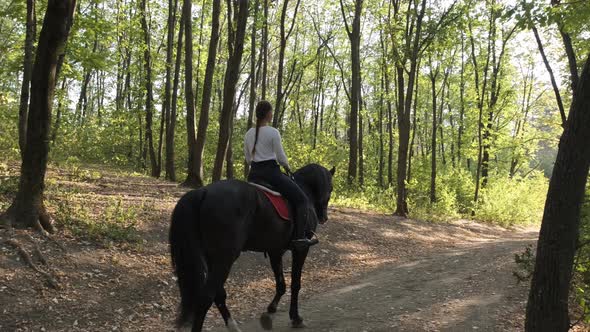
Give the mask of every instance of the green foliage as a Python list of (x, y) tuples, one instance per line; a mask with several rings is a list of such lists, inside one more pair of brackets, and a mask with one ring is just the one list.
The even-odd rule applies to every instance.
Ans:
[(347, 188), (342, 184), (340, 188), (336, 188), (332, 195), (330, 204), (334, 206), (340, 206), (367, 210), (371, 210), (385, 213), (389, 213), (395, 209), (395, 192), (393, 187), (391, 187), (384, 189), (374, 186), (366, 187), (361, 190), (357, 188)]
[(90, 182), (98, 180), (102, 178), (102, 174), (98, 171), (94, 170), (90, 170), (80, 165), (80, 161), (76, 156), (71, 156), (66, 159), (62, 166), (67, 173), (69, 180), (76, 181), (86, 182)]
[(13, 99), (14, 96), (4, 95), (0, 89), (0, 149), (1, 153), (0, 158), (4, 158), (13, 160), (19, 157), (18, 136), (17, 128), (18, 118), (18, 103), (16, 99)]
[(584, 203), (581, 210), (580, 229), (577, 254), (575, 259), (573, 283), (573, 289), (576, 300), (581, 310), (582, 320), (587, 323), (590, 323), (590, 187), (586, 192)]
[(134, 134), (138, 129), (131, 114), (108, 114), (99, 119), (93, 118), (85, 122), (82, 126), (78, 126), (73, 115), (66, 115), (60, 128), (60, 132), (51, 154), (53, 160), (66, 160), (73, 157), (86, 162), (99, 163), (105, 163), (115, 165), (127, 165), (135, 163), (134, 155), (137, 151)]
[(4, 176), (0, 175), (0, 195), (11, 195), (15, 194), (18, 188), (19, 180), (19, 176)]
[(531, 279), (534, 270), (535, 258), (535, 254), (533, 250), (533, 246), (529, 244), (522, 253), (518, 253), (514, 255), (514, 260), (517, 266), (517, 270), (513, 271), (513, 275), (517, 280), (517, 282), (525, 282)]
[(503, 226), (511, 226), (517, 224), (533, 224), (541, 222), (545, 199), (548, 187), (548, 180), (539, 172), (533, 172), (530, 176), (510, 179), (506, 177), (493, 178), (488, 185), (482, 192), (482, 197), (477, 207), (476, 218), (485, 221), (499, 224)]
[(100, 241), (106, 244), (113, 242), (135, 244), (139, 243), (139, 236), (136, 229), (139, 211), (136, 207), (123, 207), (121, 199), (110, 199), (107, 203), (106, 207), (100, 213), (96, 214), (91, 211), (83, 204), (78, 201), (75, 194), (65, 192), (59, 199), (51, 200), (50, 205), (54, 210), (53, 215), (58, 226), (68, 230), (76, 237)]
[[(537, 174), (528, 172), (539, 165), (549, 174), (560, 129), (554, 98), (536, 65), (537, 51), (530, 35), (528, 14), (539, 26), (547, 45), (561, 45), (559, 35), (549, 30), (562, 20), (570, 33), (576, 50), (587, 50), (588, 4), (577, 2), (553, 7), (547, 2), (526, 0), (518, 4), (499, 3), (494, 7), (496, 29), (495, 58), (500, 54), (500, 40), (520, 21), (512, 40), (507, 44), (497, 82), (488, 81), (484, 92), (483, 125), (487, 124), (490, 93), (493, 84), (499, 93), (493, 116), (489, 139), (484, 142), (490, 145), (490, 177), (477, 205), (473, 204), (480, 123), (476, 98), (483, 92), (476, 90), (474, 61), (478, 62), (479, 85), (492, 74), (492, 69), (482, 72), (488, 53), (490, 6), (488, 2), (458, 2), (448, 16), (439, 22), (448, 4), (427, 3), (421, 38), (432, 40), (419, 54), (415, 111), (412, 115), (412, 175), (408, 182), (408, 203), (412, 217), (430, 220), (469, 217), (475, 210), (475, 218), (504, 225), (539, 222), (548, 180)], [(349, 99), (351, 64), (349, 39), (343, 27), (338, 1), (330, 0), (319, 4), (302, 2), (291, 37), (286, 45), (284, 83), (292, 84), (284, 96), (283, 122), (278, 126), (293, 170), (312, 162), (328, 167), (336, 166), (333, 204), (390, 212), (395, 209), (396, 175), (399, 138), (396, 123), (396, 107), (399, 100), (395, 65), (408, 61), (407, 37), (404, 29), (417, 14), (413, 6), (400, 5), (397, 15), (377, 1), (364, 2), (361, 56), (364, 179), (348, 185), (347, 177), (349, 148)], [(137, 1), (93, 0), (80, 7), (74, 22), (56, 92), (51, 127), (56, 129), (57, 109), (61, 111), (60, 124), (50, 150), (50, 161), (66, 172), (71, 181), (94, 182), (102, 177), (101, 171), (91, 171), (81, 166), (89, 163), (112, 165), (145, 174), (149, 160), (142, 159), (145, 146), (145, 69), (143, 65), (144, 43)], [(0, 4), (0, 48), (7, 51), (0, 56), (0, 157), (16, 161), (19, 157), (17, 125), (24, 38), (26, 5), (21, 1)], [(166, 50), (167, 3), (149, 0), (147, 13), (150, 26), (154, 98), (153, 138), (157, 150), (163, 98)], [(227, 27), (223, 25), (213, 82), (211, 110), (203, 159), (204, 181), (209, 182), (216, 153), (219, 130), (218, 113), (223, 99), (224, 69), (227, 58)], [(246, 129), (249, 67), (247, 62), (252, 53), (259, 56), (262, 37), (258, 30), (256, 50), (251, 51), (248, 33), (238, 91), (240, 95), (231, 141), (235, 178), (243, 177), (243, 135)], [(211, 1), (194, 3), (194, 86), (198, 119), (210, 28)], [(175, 139), (175, 160), (178, 181), (185, 180), (188, 155), (183, 69), (181, 67)], [(269, 52), (266, 97), (272, 102), (275, 96), (280, 7), (271, 2), (269, 10)], [(438, 96), (440, 137), (435, 147), (431, 147), (432, 98), (428, 76), (431, 64), (441, 65), (436, 84), (442, 93)], [(437, 148), (436, 202), (430, 203), (430, 151)], [(566, 63), (562, 50), (547, 47), (555, 69)], [(78, 105), (84, 77), (90, 74), (84, 113)], [(387, 157), (391, 146), (393, 183), (387, 185)], [(15, 180), (11, 178), (0, 185), (7, 192), (17, 191)], [(37, 10), (39, 33), (45, 4), (40, 3)], [(533, 93), (527, 97), (523, 84), (528, 78)], [(389, 92), (385, 91), (384, 74), (388, 74)], [(256, 100), (262, 96), (260, 75)], [(513, 177), (509, 178), (511, 162), (515, 164)], [(387, 116), (389, 103), (392, 110), (391, 124)], [(444, 73), (448, 73), (446, 89), (442, 83)], [(562, 91), (567, 91), (567, 80), (562, 80)], [(257, 28), (263, 24), (261, 8)], [(459, 144), (461, 161), (456, 157)], [(457, 135), (461, 124), (462, 136)]]

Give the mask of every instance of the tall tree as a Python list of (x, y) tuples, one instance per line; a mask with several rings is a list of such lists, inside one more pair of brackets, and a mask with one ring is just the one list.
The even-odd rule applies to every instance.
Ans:
[(262, 99), (265, 100), (267, 96), (267, 86), (268, 82), (267, 78), (268, 64), (268, 20), (268, 14), (269, 16), (268, 9), (269, 8), (268, 1), (270, 0), (264, 0), (264, 6), (263, 15), (264, 23), (263, 21), (262, 42), (262, 51), (261, 51), (263, 59), (262, 63), (261, 96)]
[(187, 136), (188, 158), (187, 173), (187, 177), (183, 183), (183, 185), (191, 187), (197, 187), (203, 184), (199, 182), (199, 169), (196, 163), (197, 153), (195, 131), (195, 118), (194, 93), (192, 81), (193, 81), (193, 44), (192, 21), (192, 0), (184, 0), (183, 5), (182, 14), (184, 18), (185, 38), (185, 101), (187, 116), (186, 114)]
[(351, 47), (351, 56), (352, 72), (350, 96), (350, 104), (351, 109), (349, 121), (349, 154), (348, 175), (347, 179), (349, 184), (353, 183), (357, 176), (358, 160), (358, 119), (360, 106), (361, 90), (360, 55), (360, 31), (361, 27), (360, 23), (363, 3), (363, 0), (355, 0), (352, 27), (348, 24), (349, 16), (348, 12), (342, 0), (339, 0), (340, 7), (347, 34)]
[[(476, 171), (476, 184), (474, 196), (474, 201), (476, 204), (479, 200), (480, 188), (487, 186), (489, 167), (490, 153), (492, 141), (492, 129), (495, 116), (500, 111), (497, 107), (502, 85), (500, 81), (503, 69), (505, 52), (507, 43), (515, 31), (517, 26), (515, 25), (511, 28), (503, 29), (501, 24), (499, 34), (498, 27), (503, 8), (497, 4), (496, 0), (491, 0), (485, 4), (489, 9), (488, 19), (487, 44), (487, 50), (485, 54), (485, 63), (483, 68), (483, 72), (479, 72), (480, 68), (475, 51), (475, 44), (471, 21), (469, 24), (471, 47), (471, 56), (474, 69), (475, 88), (476, 92), (478, 113), (478, 161)], [(500, 39), (500, 48), (498, 56), (496, 42)], [(484, 119), (484, 110), (487, 111), (487, 117)], [(482, 75), (480, 84), (480, 74)], [(474, 214), (475, 210), (471, 212)]]
[[(412, 96), (417, 70), (418, 57), (421, 47), (421, 34), (426, 5), (426, 0), (422, 0), (419, 11), (417, 2), (415, 5), (415, 11), (418, 15), (408, 15), (407, 20), (412, 20), (412, 22), (407, 22), (405, 34), (406, 45), (411, 45), (408, 50), (410, 65), (407, 80), (407, 91), (404, 92), (405, 85), (404, 74), (406, 71), (405, 67), (408, 60), (408, 56), (396, 56), (397, 94), (398, 101), (397, 114), (398, 129), (399, 133), (397, 171), (397, 187), (396, 208), (395, 215), (402, 216), (407, 216), (408, 212), (406, 183), (407, 169), (408, 150), (410, 134), (410, 117)], [(394, 8), (394, 16), (398, 16), (400, 3), (398, 1)], [(395, 46), (391, 47), (395, 50)]]
[(289, 0), (283, 0), (283, 6), (281, 11), (280, 26), (280, 35), (279, 54), (277, 78), (276, 91), (276, 99), (274, 111), (273, 124), (274, 128), (278, 126), (283, 114), (282, 104), (285, 93), (283, 90), (284, 62), (287, 41), (293, 31), (300, 2), (300, 0), (297, 0), (290, 26), (287, 32), (285, 25)]
[(530, 331), (568, 331), (570, 327), (568, 307), (568, 300), (574, 257), (576, 250), (579, 232), (580, 212), (589, 173), (590, 161), (590, 122), (590, 53), (576, 85), (577, 90), (572, 102), (564, 131), (560, 139), (558, 153), (550, 181), (538, 243), (535, 266), (527, 306), (525, 330)]
[(44, 184), (49, 148), (49, 133), (51, 113), (56, 82), (56, 69), (59, 57), (62, 53), (68, 37), (73, 20), (76, 4), (76, 0), (49, 0), (40, 35), (32, 73), (30, 101), (26, 135), (26, 141), (21, 168), (21, 173), (17, 195), (12, 204), (0, 219), (4, 220), (5, 224), (20, 227), (31, 227), (52, 232), (53, 228), (43, 200)]
[(203, 86), (203, 93), (201, 101), (201, 109), (198, 126), (196, 141), (195, 163), (198, 171), (196, 182), (197, 186), (203, 186), (203, 152), (205, 144), (207, 127), (208, 127), (209, 113), (210, 106), (214, 71), (217, 53), (217, 47), (219, 40), (219, 21), (221, 2), (220, 0), (213, 0), (211, 35), (209, 45), (208, 56), (204, 81)]
[[(418, 71), (418, 64), (419, 58), (432, 42), (435, 36), (435, 32), (446, 26), (459, 15), (451, 15), (454, 11), (456, 0), (436, 18), (431, 18), (429, 29), (423, 32), (426, 9), (426, 0), (422, 0), (421, 3), (409, 1), (405, 22), (400, 17), (400, 1), (393, 1), (394, 21), (405, 25), (402, 42), (396, 40), (396, 34), (392, 32), (392, 50), (394, 54), (397, 84), (397, 123), (399, 132), (397, 170), (397, 191), (395, 216), (407, 216), (408, 212), (406, 183), (410, 134), (410, 118), (414, 87)], [(409, 70), (407, 67), (409, 61)]]
[[(169, 154), (167, 151), (174, 148), (169, 137), (170, 133), (171, 119), (171, 93), (173, 61), (174, 40), (174, 36), (176, 20), (176, 15), (178, 0), (168, 0), (168, 6), (167, 35), (166, 58), (166, 69), (164, 91), (164, 98), (162, 104), (162, 115), (160, 137), (158, 148), (158, 158), (160, 159), (162, 155), (162, 145), (163, 141), (162, 136), (165, 128), (166, 130), (166, 178), (170, 180), (170, 176), (174, 177), (174, 161), (168, 158), (173, 158), (174, 154)], [(161, 167), (161, 160), (159, 160), (158, 167)]]
[[(174, 75), (172, 93), (170, 116), (166, 132), (166, 175), (169, 180), (176, 181), (175, 164), (174, 160), (175, 158), (175, 132), (177, 117), (178, 88), (180, 77), (180, 70), (182, 58), (184, 23), (185, 22), (184, 15), (181, 14), (178, 34)], [(176, 5), (177, 1), (175, 1)]]
[(227, 0), (228, 20), (228, 50), (229, 58), (224, 79), (222, 108), (220, 116), (219, 136), (215, 161), (212, 176), (212, 181), (220, 181), (224, 162), (227, 153), (228, 143), (232, 131), (233, 107), (235, 98), (237, 81), (238, 81), (244, 45), (244, 40), (248, 16), (249, 4), (247, 0)]
[(33, 64), (34, 40), (36, 36), (36, 23), (35, 0), (27, 0), (26, 29), (23, 66), (23, 76), (21, 90), (19, 112), (19, 123), (18, 127), (19, 131), (19, 145), (21, 154), (21, 158), (24, 154), (24, 149), (26, 142), (26, 134), (29, 100), (31, 76)]
[(431, 83), (432, 111), (432, 124), (431, 147), (431, 171), (430, 194), (430, 202), (435, 204), (436, 200), (436, 165), (437, 167), (436, 158), (436, 137), (438, 124), (437, 119), (437, 98), (438, 94), (436, 86), (436, 80), (439, 74), (440, 70), (440, 64), (433, 65), (432, 60), (430, 62), (430, 69), (429, 76)]
[(153, 66), (151, 52), (151, 35), (147, 20), (147, 0), (141, 0), (140, 15), (142, 29), (145, 47), (143, 61), (145, 72), (145, 87), (146, 91), (145, 114), (145, 129), (146, 147), (149, 151), (151, 170), (151, 176), (156, 177), (160, 177), (160, 169), (157, 162), (158, 161), (154, 147), (153, 136), (152, 132), (153, 112), (154, 108), (153, 87), (152, 79), (153, 75), (152, 70)]
[[(258, 83), (259, 76), (256, 70), (256, 38), (257, 34), (259, 5), (260, 0), (256, 0), (254, 4), (254, 13), (252, 23), (251, 41), (250, 54), (250, 90), (249, 94), (248, 115), (246, 126), (246, 131), (253, 126), (253, 116), (256, 99), (256, 90)], [(249, 171), (249, 166), (244, 159), (244, 178), (247, 178)], [(261, 52), (261, 59), (262, 61), (263, 52)]]

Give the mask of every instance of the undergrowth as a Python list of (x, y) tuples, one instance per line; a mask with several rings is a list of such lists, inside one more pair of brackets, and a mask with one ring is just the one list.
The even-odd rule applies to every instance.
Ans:
[[(505, 227), (521, 225), (540, 224), (548, 185), (548, 180), (539, 172), (533, 172), (525, 177), (493, 177), (485, 188), (481, 189), (477, 206), (473, 202), (473, 192), (474, 184), (471, 176), (467, 171), (457, 170), (448, 170), (437, 177), (436, 202), (430, 203), (429, 182), (421, 179), (419, 174), (408, 183), (408, 204), (411, 218), (432, 221), (447, 221), (459, 218), (466, 218), (496, 224)], [(340, 180), (336, 180), (335, 189), (331, 202), (332, 205), (376, 211), (384, 213), (392, 213), (396, 207), (396, 192), (393, 186), (382, 188), (376, 185), (348, 186)]]
[(132, 205), (128, 206), (124, 206), (120, 198), (110, 198), (105, 204), (104, 208), (99, 208), (99, 212), (93, 212), (84, 204), (84, 200), (77, 197), (79, 195), (69, 192), (65, 192), (58, 198), (50, 200), (48, 202), (53, 211), (53, 215), (58, 227), (65, 229), (76, 237), (86, 239), (102, 242), (106, 244), (119, 243), (138, 244), (140, 239), (137, 229), (140, 211), (143, 210), (143, 206), (137, 207)]

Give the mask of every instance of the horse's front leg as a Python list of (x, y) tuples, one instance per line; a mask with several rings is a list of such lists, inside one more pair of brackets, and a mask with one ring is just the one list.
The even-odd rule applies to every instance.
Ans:
[(278, 252), (276, 253), (269, 253), (270, 262), (274, 274), (276, 285), (276, 292), (274, 297), (267, 309), (267, 313), (275, 313), (277, 309), (278, 304), (281, 298), (286, 292), (286, 286), (283, 269), (283, 263), (282, 258), (285, 252)]
[(270, 259), (271, 265), (275, 279), (276, 285), (276, 291), (275, 295), (273, 299), (267, 308), (267, 312), (263, 313), (260, 318), (260, 322), (262, 326), (265, 330), (272, 330), (273, 325), (273, 321), (272, 314), (276, 312), (278, 304), (281, 298), (286, 292), (286, 285), (283, 271), (283, 267), (282, 258), (284, 254), (284, 251), (278, 252), (268, 253)]
[(299, 315), (298, 305), (298, 301), (299, 291), (301, 287), (301, 279), (302, 269), (306, 258), (308, 253), (308, 249), (303, 250), (293, 250), (292, 253), (291, 291), (291, 301), (289, 315), (292, 323), (292, 327), (297, 328), (301, 328), (306, 326), (303, 323), (303, 319)]

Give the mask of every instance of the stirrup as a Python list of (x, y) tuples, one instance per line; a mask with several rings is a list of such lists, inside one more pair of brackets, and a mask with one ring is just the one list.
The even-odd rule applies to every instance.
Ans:
[(296, 250), (303, 250), (312, 246), (319, 243), (319, 240), (316, 238), (309, 239), (307, 238), (303, 238), (301, 239), (296, 239), (291, 241), (291, 243), (292, 247)]

